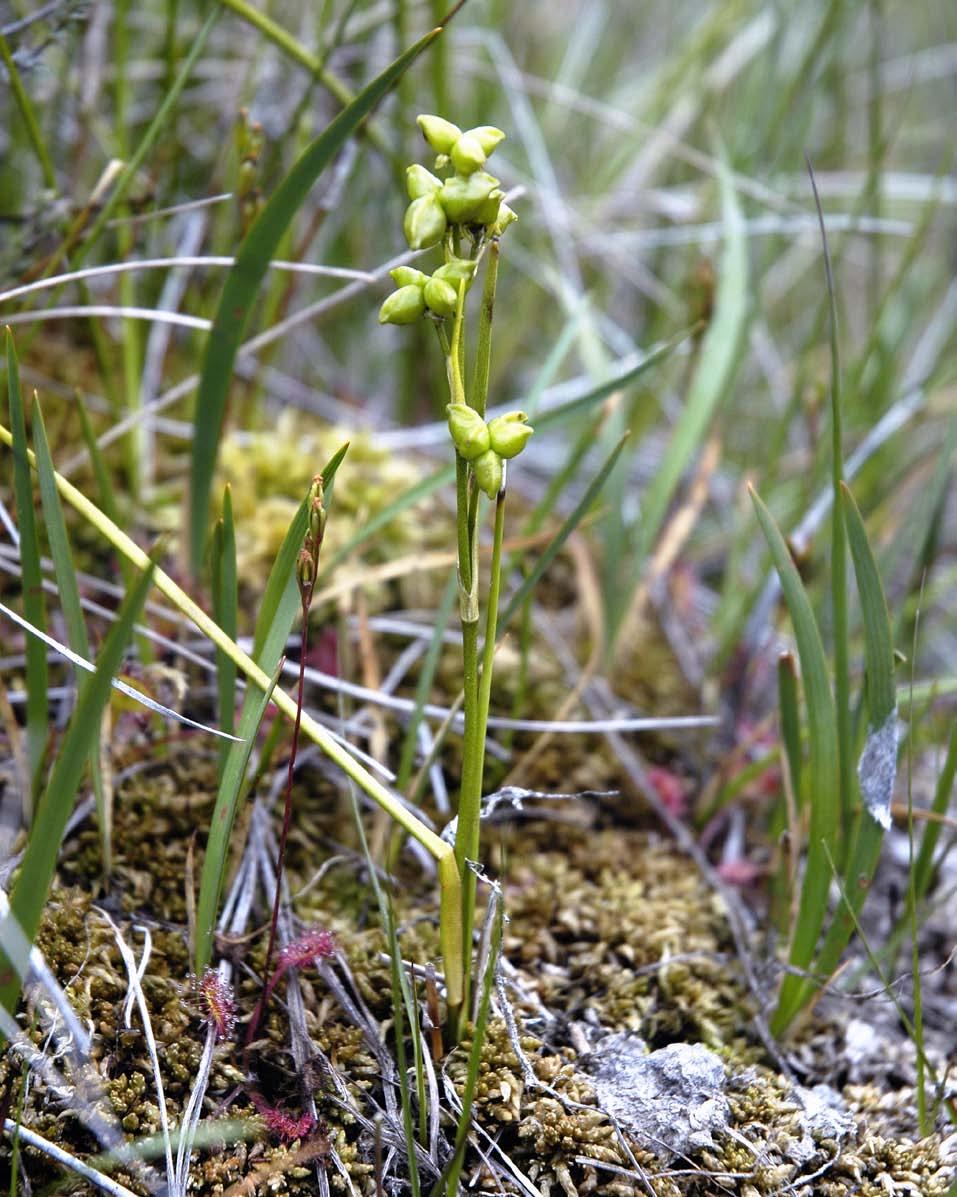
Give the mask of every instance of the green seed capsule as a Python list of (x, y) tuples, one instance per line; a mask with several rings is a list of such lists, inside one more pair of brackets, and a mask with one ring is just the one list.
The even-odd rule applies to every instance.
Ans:
[(500, 181), (483, 171), (477, 171), (467, 177), (458, 175), (446, 180), (439, 195), (439, 199), (449, 222), (459, 224), (473, 222), (477, 212), (497, 187)]
[(417, 117), (417, 122), (428, 144), (439, 154), (448, 154), (462, 132), (459, 127), (444, 119), (434, 115), (424, 114)]
[(435, 270), (432, 277), (437, 279), (441, 279), (450, 283), (457, 288), (458, 284), (464, 281), (468, 290), (475, 276), (476, 263), (472, 260), (453, 257), (450, 261)]
[(453, 165), (458, 172), (464, 175), (468, 175), (484, 166), (486, 155), (480, 139), (470, 132), (466, 132), (461, 135), (451, 147), (450, 156)]
[(406, 182), (409, 199), (414, 200), (435, 193), (442, 187), (442, 181), (420, 164), (413, 164), (406, 169)]
[(486, 156), (491, 155), (494, 150), (505, 138), (505, 133), (496, 127), (490, 126), (479, 126), (466, 131), (466, 135), (474, 137), (478, 140)]
[(453, 442), (459, 454), (467, 461), (472, 461), (488, 452), (490, 444), (489, 430), (481, 416), (472, 408), (464, 404), (448, 404), (447, 409), (448, 425)]
[(458, 294), (456, 287), (447, 281), (433, 276), (424, 284), (423, 293), (426, 304), (431, 311), (440, 316), (445, 317), (452, 316), (456, 310)]
[(528, 417), (524, 412), (514, 411), (498, 417), (489, 422), (490, 447), (502, 458), (509, 459), (519, 454), (533, 433), (533, 429), (527, 422)]
[(386, 298), (379, 312), (379, 322), (402, 325), (413, 323), (425, 313), (425, 302), (422, 286), (409, 285), (401, 287)]
[(390, 275), (398, 287), (402, 287), (410, 285), (414, 285), (423, 287), (430, 277), (423, 272), (408, 266), (401, 266), (390, 270)]
[(508, 226), (512, 223), (518, 220), (518, 215), (503, 201), (500, 205), (497, 218), (489, 231), (493, 237), (500, 237)]
[(479, 488), (491, 499), (495, 499), (502, 487), (504, 472), (502, 459), (497, 453), (490, 449), (471, 463)]
[(413, 200), (407, 208), (404, 219), (404, 231), (410, 248), (414, 250), (427, 248), (436, 244), (443, 238), (447, 225), (446, 212), (438, 197), (438, 192)]
[(490, 193), (488, 197), (476, 210), (472, 218), (472, 223), (488, 226), (493, 224), (497, 221), (504, 194), (500, 189), (496, 188)]

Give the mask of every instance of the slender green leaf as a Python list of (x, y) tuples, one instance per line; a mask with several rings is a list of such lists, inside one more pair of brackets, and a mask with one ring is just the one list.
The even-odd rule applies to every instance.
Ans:
[[(235, 530), (230, 489), (228, 484), (224, 489), (222, 516), (216, 527), (212, 548), (211, 571), (213, 613), (217, 623), (232, 640), (236, 641), (238, 630), (238, 584)], [(216, 654), (219, 727), (224, 731), (231, 732), (235, 722), (237, 667), (231, 657), (218, 648)], [(220, 772), (224, 767), (228, 749), (224, 743), (220, 755)]]
[[(809, 761), (807, 782), (810, 799), (810, 827), (805, 873), (789, 959), (795, 969), (806, 969), (812, 961), (826, 913), (831, 876), (826, 851), (833, 851), (840, 829), (838, 798), (838, 753), (834, 705), (823, 646), (808, 596), (783, 538), (767, 508), (752, 489), (751, 493), (757, 516), (777, 570), (794, 629), (800, 663), (808, 718)], [(792, 972), (785, 977), (771, 1025), (774, 1034), (783, 1031), (805, 1003), (812, 990), (810, 983)]]
[(433, 30), (398, 58), (354, 99), (304, 151), (253, 223), (226, 278), (217, 313), (206, 344), (197, 397), (190, 482), (189, 542), (193, 573), (198, 573), (205, 540), (209, 497), (223, 424), (234, 361), (264, 276), (282, 238), (322, 171), (330, 164), (360, 124), (441, 30)]
[[(78, 584), (61, 503), (56, 484), (54, 467), (39, 403), (35, 398), (32, 409), (32, 421), (35, 457), (44, 518), (69, 645), (74, 652), (85, 658), (90, 658), (90, 646), (83, 614)], [(110, 875), (112, 859), (112, 812), (108, 803), (108, 792), (104, 782), (100, 761), (99, 740), (97, 740), (89, 759), (99, 829), (104, 875)]]
[(784, 748), (794, 800), (799, 809), (802, 803), (802, 773), (803, 769), (801, 741), (798, 681), (793, 653), (785, 652), (780, 655), (778, 662), (778, 680), (779, 712), (782, 744)]
[(30, 100), (24, 87), (19, 73), (5, 37), (0, 30), (0, 56), (6, 71), (7, 81), (26, 128), (29, 141), (40, 164), (46, 189), (56, 192), (57, 187), (56, 174)]
[[(24, 618), (43, 631), (46, 627), (39, 536), (34, 506), (34, 497), (28, 453), (24, 409), (21, 394), (18, 363), (12, 335), (8, 327), (6, 335), (6, 372), (13, 455), (13, 483), (18, 524)], [(47, 744), (48, 730), (48, 672), (45, 646), (32, 636), (26, 642), (26, 708), (27, 752), (30, 775), (26, 781), (30, 790), (24, 797), (30, 805), (38, 785)]]
[[(18, 878), (10, 899), (10, 911), (28, 940), (34, 940), (53, 877), (62, 838), (82, 777), (85, 765), (98, 741), (102, 714), (110, 696), (114, 676), (120, 668), (134, 625), (142, 610), (152, 581), (153, 563), (125, 598), (101, 651), (95, 673), (80, 688), (75, 709), (46, 786), (42, 794)], [(20, 980), (7, 958), (0, 958), (0, 1004), (12, 1013), (19, 993)]]
[(897, 707), (890, 619), (877, 567), (860, 513), (846, 484), (841, 489), (846, 527), (862, 610), (865, 640), (865, 667), (869, 730), (858, 768), (862, 807), (856, 818), (854, 837), (843, 879), (845, 898), (828, 931), (816, 962), (816, 971), (825, 977), (834, 971), (854, 929), (854, 918), (864, 903), (878, 862), (884, 831), (890, 827), (890, 811), (897, 757)]

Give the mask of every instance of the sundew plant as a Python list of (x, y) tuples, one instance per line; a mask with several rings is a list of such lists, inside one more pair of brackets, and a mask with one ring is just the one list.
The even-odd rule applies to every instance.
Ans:
[(948, 5), (729, 2), (565, 3), (237, 0), (0, 0), (0, 1185), (5, 1196), (94, 1190), (116, 1197), (460, 1197), (700, 1197), (714, 1193), (957, 1197), (953, 966), (955, 724), (954, 565), (955, 195), (950, 127), (957, 28)]

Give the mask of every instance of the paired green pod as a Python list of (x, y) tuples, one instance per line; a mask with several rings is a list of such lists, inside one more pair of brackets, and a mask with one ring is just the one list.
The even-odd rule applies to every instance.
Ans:
[(511, 459), (520, 453), (533, 433), (533, 428), (527, 423), (528, 417), (524, 412), (514, 411), (495, 418), (489, 422), (488, 427), (491, 449), (502, 458)]
[(479, 488), (491, 499), (495, 499), (501, 490), (504, 478), (504, 468), (502, 459), (494, 450), (490, 449), (472, 461), (472, 468)]
[(490, 437), (489, 428), (477, 411), (465, 404), (454, 403), (447, 406), (447, 416), (450, 433), (457, 452), (466, 460), (474, 463), (476, 459), (488, 453), (490, 446)]
[(401, 287), (386, 298), (380, 309), (378, 322), (403, 325), (413, 323), (425, 313), (426, 305), (422, 286), (411, 284)]
[[(445, 214), (449, 222), (456, 224), (479, 222), (479, 215), (493, 193), (498, 187), (499, 180), (483, 171), (477, 171), (467, 177), (460, 175), (453, 176), (445, 181), (438, 196)], [(496, 204), (496, 215), (499, 208)]]
[(436, 279), (441, 279), (451, 284), (457, 289), (460, 282), (465, 282), (467, 291), (471, 284), (474, 277), (477, 264), (474, 260), (458, 258), (453, 257), (450, 261), (435, 270), (432, 277)]
[(446, 210), (439, 199), (440, 192), (433, 192), (413, 200), (406, 210), (403, 227), (409, 247), (414, 250), (428, 248), (441, 241), (447, 226)]
[(454, 315), (457, 305), (458, 295), (457, 288), (443, 279), (433, 276), (424, 285), (423, 292), (425, 303), (432, 312), (442, 317), (446, 317)]
[(423, 287), (430, 277), (423, 272), (414, 268), (407, 266), (401, 266), (393, 269), (389, 272), (397, 287), (402, 287), (412, 285)]
[(430, 147), (438, 154), (449, 154), (453, 146), (462, 134), (461, 128), (443, 118), (433, 115), (423, 114), (416, 117), (418, 125)]
[(442, 181), (420, 164), (413, 164), (406, 168), (406, 183), (408, 195), (411, 201), (436, 193), (441, 189)]

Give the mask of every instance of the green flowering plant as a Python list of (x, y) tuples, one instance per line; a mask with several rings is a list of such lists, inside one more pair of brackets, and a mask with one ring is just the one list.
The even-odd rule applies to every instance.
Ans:
[[(462, 887), (462, 1001), (449, 1001), (449, 1016), (455, 1037), (460, 1033), (468, 1005), (476, 879), (468, 864), (478, 858), (485, 747), (499, 604), (507, 472), (506, 462), (519, 455), (533, 432), (525, 413), (517, 410), (486, 420), (493, 314), (502, 234), (518, 218), (507, 205), (498, 179), (485, 169), (487, 161), (506, 134), (490, 125), (465, 130), (437, 115), (420, 115), (416, 121), (435, 157), (431, 170), (417, 162), (406, 169), (406, 186), (409, 202), (402, 225), (411, 250), (441, 248), (443, 262), (429, 274), (406, 265), (391, 271), (397, 289), (385, 299), (379, 313), (379, 322), (405, 325), (424, 319), (433, 322), (445, 360), (449, 391), (446, 413), (456, 464), (459, 611), (463, 634), (464, 749), (454, 846)], [(480, 633), (478, 546), (483, 494), (494, 507), (493, 540), (483, 637)], [(483, 265), (484, 280), (472, 377), (467, 384), (463, 347), (468, 294)]]

